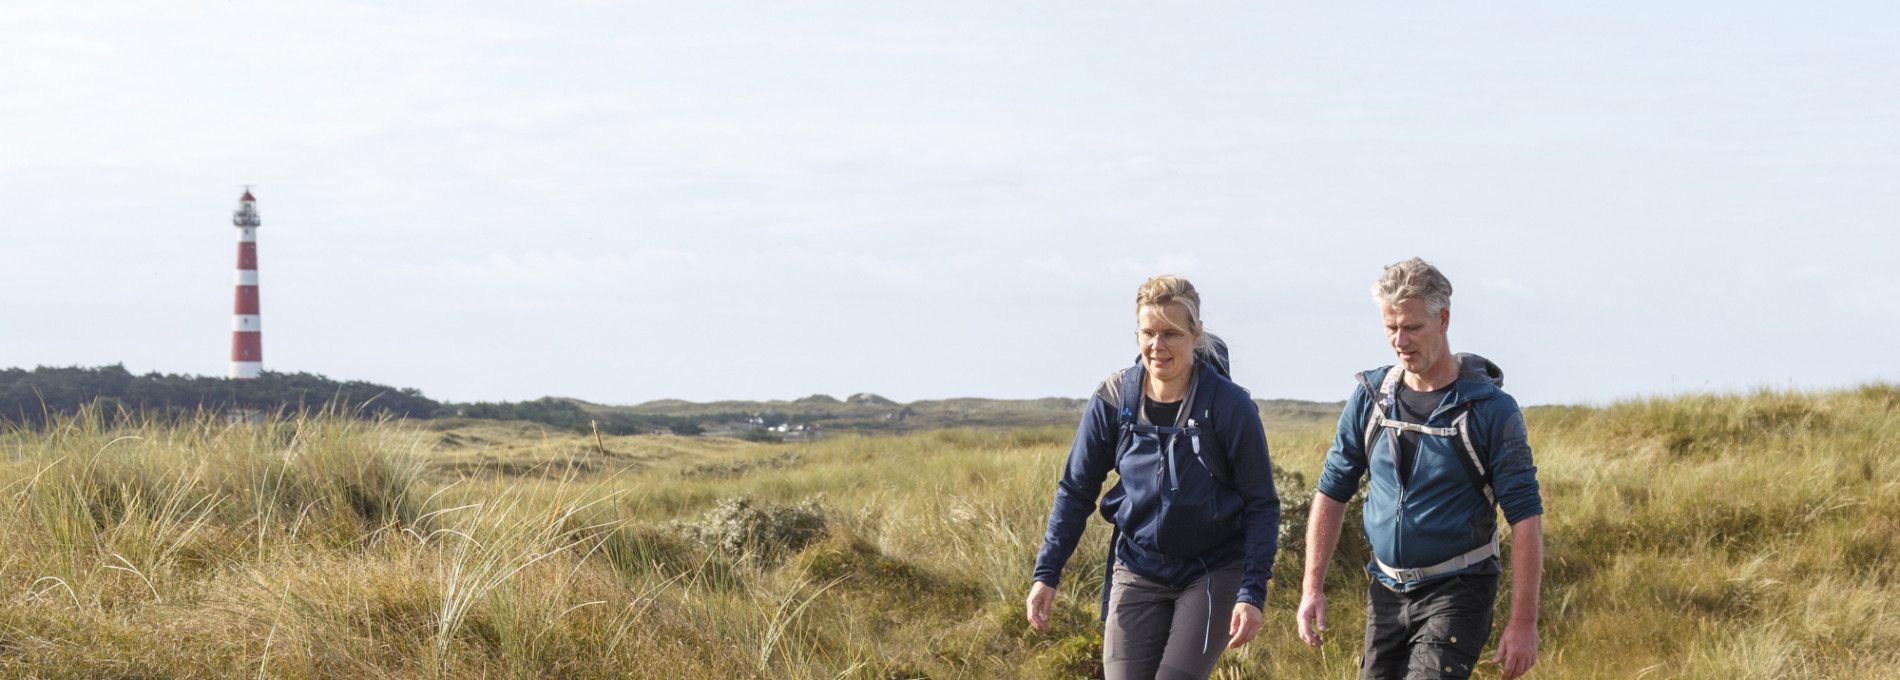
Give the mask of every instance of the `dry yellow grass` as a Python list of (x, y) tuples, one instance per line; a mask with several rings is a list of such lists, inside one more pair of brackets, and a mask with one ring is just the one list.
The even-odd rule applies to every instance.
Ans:
[[(1019, 604), (1069, 433), (1066, 429), (935, 431), (895, 437), (838, 436), (810, 444), (760, 445), (713, 438), (581, 437), (510, 424), (366, 422), (331, 415), (233, 427), (216, 420), (108, 425), (90, 413), (39, 430), (0, 433), (0, 530), (9, 542), (0, 560), (0, 676), (48, 678), (329, 677), (751, 677), (772, 678), (1069, 677), (1088, 673), (1097, 652), (1095, 598), (1106, 531), (1093, 527), (1070, 567), (1051, 636), (1034, 635), (1021, 621)], [(1542, 661), (1533, 678), (1900, 678), (1900, 389), (1878, 385), (1843, 392), (1697, 396), (1530, 413), (1548, 513)], [(1335, 566), (1334, 642), (1316, 651), (1294, 641), (1291, 613), (1297, 593), (1276, 582), (1262, 639), (1224, 660), (1216, 677), (1351, 678), (1365, 581), (1355, 564)], [(1277, 464), (1312, 479), (1330, 433), (1315, 427), (1269, 432)], [(809, 536), (768, 520), (802, 502), (821, 509), (823, 530)], [(757, 548), (708, 548), (691, 537), (743, 525)], [(1276, 573), (1297, 575), (1299, 555), (1283, 554)]]

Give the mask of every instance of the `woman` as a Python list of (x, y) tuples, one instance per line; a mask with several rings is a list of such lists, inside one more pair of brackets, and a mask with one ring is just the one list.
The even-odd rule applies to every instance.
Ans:
[(1224, 649), (1237, 647), (1256, 636), (1276, 546), (1279, 510), (1263, 428), (1250, 393), (1227, 379), (1225, 347), (1202, 327), (1199, 294), (1184, 277), (1159, 275), (1142, 284), (1136, 299), (1139, 356), (1136, 365), (1111, 374), (1094, 393), (1083, 416), (1057, 490), (1026, 605), (1029, 624), (1045, 633), (1062, 568), (1075, 548), (1108, 471), (1115, 470), (1120, 481), (1101, 500), (1101, 513), (1115, 526), (1104, 587), (1104, 669), (1107, 679), (1207, 678)]

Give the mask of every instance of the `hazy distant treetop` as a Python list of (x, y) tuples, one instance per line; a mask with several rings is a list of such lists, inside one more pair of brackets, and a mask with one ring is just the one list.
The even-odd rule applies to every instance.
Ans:
[(898, 404), (891, 400), (876, 394), (870, 393), (858, 393), (847, 397), (846, 402), (852, 404), (882, 406), (894, 406)]

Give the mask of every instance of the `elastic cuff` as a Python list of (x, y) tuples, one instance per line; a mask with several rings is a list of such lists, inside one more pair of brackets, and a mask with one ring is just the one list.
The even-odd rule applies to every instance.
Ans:
[(1524, 512), (1520, 515), (1513, 517), (1511, 512), (1505, 512), (1506, 521), (1508, 525), (1514, 525), (1520, 521), (1545, 514), (1540, 502), (1539, 504)]
[(1337, 490), (1323, 487), (1316, 488), (1318, 492), (1339, 503), (1346, 504), (1350, 502), (1353, 495), (1357, 489), (1351, 489), (1342, 495)]

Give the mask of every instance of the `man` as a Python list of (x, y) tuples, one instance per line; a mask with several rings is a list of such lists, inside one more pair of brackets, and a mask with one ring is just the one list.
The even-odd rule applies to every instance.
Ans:
[(1502, 370), (1476, 355), (1453, 355), (1448, 345), (1450, 283), (1435, 266), (1415, 258), (1386, 267), (1372, 291), (1398, 365), (1363, 372), (1342, 414), (1319, 481), (1308, 524), (1306, 562), (1297, 625), (1302, 640), (1318, 647), (1326, 620), (1325, 575), (1339, 537), (1344, 508), (1370, 473), (1363, 522), (1373, 553), (1361, 679), (1467, 678), (1490, 634), (1501, 566), (1496, 531), (1498, 508), (1511, 526), (1511, 611), (1494, 656), (1507, 680), (1527, 673), (1536, 660), (1538, 599), (1542, 559), (1541, 498), (1521, 413), (1514, 399), (1502, 391)]

